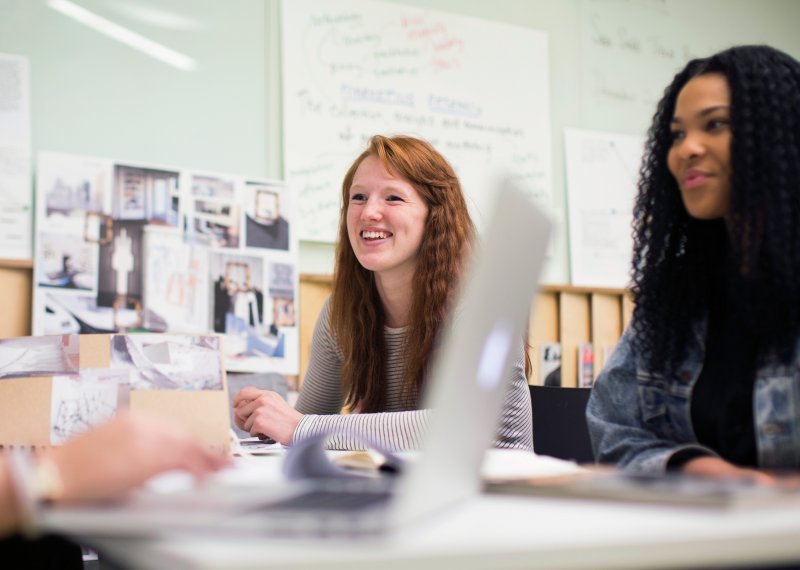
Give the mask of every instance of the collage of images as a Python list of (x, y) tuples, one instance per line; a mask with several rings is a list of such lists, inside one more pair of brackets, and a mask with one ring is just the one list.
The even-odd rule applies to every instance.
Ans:
[(85, 333), (144, 332), (195, 334), (216, 333), (224, 335), (225, 366), (229, 371), (297, 373), (299, 344), (297, 320), (298, 278), (294, 196), (281, 182), (129, 163), (103, 158), (45, 152), (39, 154), (36, 189), (33, 334), (38, 335)]
[(176, 335), (162, 334), (108, 335), (104, 340), (108, 345), (108, 362), (94, 353), (89, 359), (93, 368), (86, 368), (81, 361), (81, 342), (78, 334), (66, 334), (0, 339), (0, 380), (37, 377), (41, 380), (49, 379), (50, 444), (58, 445), (109, 420), (117, 410), (130, 408), (130, 391), (149, 390), (180, 390), (195, 391), (224, 390), (224, 372), (222, 368), (219, 337), (210, 335)]

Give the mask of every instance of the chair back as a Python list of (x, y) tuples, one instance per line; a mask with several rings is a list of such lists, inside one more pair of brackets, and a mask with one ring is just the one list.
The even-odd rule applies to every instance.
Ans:
[(591, 390), (590, 388), (568, 388), (531, 385), (530, 389), (533, 419), (533, 433), (534, 449), (537, 454), (546, 455), (579, 463), (594, 463), (594, 457), (585, 416), (586, 407)]

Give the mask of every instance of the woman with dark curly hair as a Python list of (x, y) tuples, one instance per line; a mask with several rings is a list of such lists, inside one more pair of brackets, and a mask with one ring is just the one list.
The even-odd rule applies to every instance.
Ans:
[(770, 470), (800, 468), (800, 286), (800, 63), (789, 55), (767, 46), (742, 46), (729, 49), (707, 58), (693, 60), (675, 77), (658, 106), (645, 151), (634, 214), (633, 296), (636, 303), (632, 321), (597, 382), (588, 405), (587, 415), (597, 460), (641, 471), (676, 470), (706, 476), (739, 476), (771, 481)]
[[(275, 393), (246, 387), (234, 399), (236, 425), (252, 434), (265, 434), (284, 444), (326, 432), (335, 433), (328, 445), (340, 449), (352, 449), (363, 445), (362, 437), (397, 450), (417, 448), (427, 423), (428, 411), (417, 408), (438, 333), (450, 307), (475, 233), (458, 179), (449, 163), (427, 142), (407, 136), (375, 136), (347, 172), (342, 185), (342, 201), (332, 295), (321, 311), (313, 336), (310, 361), (295, 410)], [(520, 357), (516, 363), (495, 445), (533, 450), (530, 402), (520, 341)], [(353, 413), (340, 416), (343, 405)]]

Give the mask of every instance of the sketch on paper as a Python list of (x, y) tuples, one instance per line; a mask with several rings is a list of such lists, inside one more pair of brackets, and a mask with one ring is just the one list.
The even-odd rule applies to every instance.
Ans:
[(47, 336), (0, 339), (0, 378), (38, 376), (56, 374), (68, 374), (77, 373), (79, 366), (79, 338), (75, 335), (52, 335)]
[[(87, 371), (82, 371), (80, 375), (54, 376), (52, 382), (50, 444), (59, 445), (109, 420), (117, 410), (118, 403), (120, 378), (111, 374), (104, 376), (87, 374)], [(120, 380), (126, 381), (127, 377)]]
[(167, 228), (149, 226), (145, 228), (144, 247), (144, 303), (146, 308), (144, 327), (148, 330), (156, 332), (170, 331), (192, 333), (209, 330), (208, 287), (208, 249), (184, 242), (183, 234)]
[(223, 377), (219, 338), (215, 336), (143, 335), (114, 335), (111, 339), (111, 368), (129, 370), (132, 389), (197, 390), (223, 390)]
[(579, 129), (566, 129), (565, 134), (565, 148), (570, 254), (572, 285), (623, 288), (628, 287), (633, 243), (630, 229), (633, 221), (634, 202), (637, 192), (638, 168), (644, 148), (644, 138), (637, 136)]

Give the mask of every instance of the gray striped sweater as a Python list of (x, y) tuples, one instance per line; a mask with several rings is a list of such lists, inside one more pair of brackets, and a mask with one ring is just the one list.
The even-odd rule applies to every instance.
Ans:
[[(340, 371), (343, 354), (331, 334), (328, 299), (322, 309), (313, 334), (310, 360), (295, 409), (305, 415), (294, 432), (294, 441), (324, 433), (336, 433), (329, 443), (331, 449), (360, 449), (363, 444), (355, 434), (359, 434), (392, 450), (410, 450), (419, 448), (428, 420), (428, 410), (410, 410), (404, 407), (402, 393), (404, 366), (405, 328), (385, 328), (385, 344), (387, 352), (386, 374), (387, 390), (386, 409), (381, 413), (358, 413), (346, 415), (340, 414), (344, 399)], [(530, 397), (525, 377), (523, 356), (521, 349), (513, 368), (513, 374), (504, 403), (502, 417), (494, 445), (499, 448), (533, 449)]]

